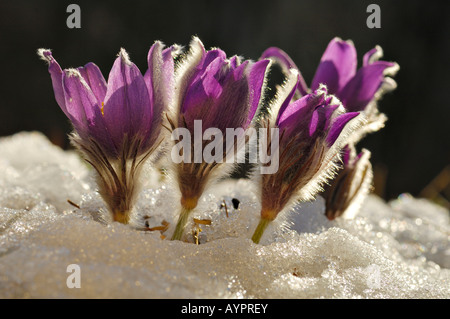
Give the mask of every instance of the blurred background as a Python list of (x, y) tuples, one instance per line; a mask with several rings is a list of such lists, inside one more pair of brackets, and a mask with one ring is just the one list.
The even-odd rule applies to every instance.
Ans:
[[(321, 56), (329, 41), (336, 36), (355, 41), (360, 65), (363, 54), (378, 44), (384, 49), (384, 60), (395, 61), (401, 66), (395, 79), (399, 87), (380, 101), (379, 108), (389, 119), (384, 129), (365, 138), (358, 146), (370, 149), (375, 173), (375, 193), (388, 200), (406, 192), (416, 196), (430, 198), (448, 206), (450, 171), (449, 119), (450, 23), (450, 1), (431, 1), (296, 0), (259, 1), (242, 0), (214, 1), (210, 0), (116, 1), (68, 1), (54, 0), (36, 1), (2, 1), (0, 3), (0, 68), (2, 75), (0, 90), (0, 136), (7, 136), (22, 131), (40, 130), (54, 143), (64, 148), (70, 148), (67, 135), (71, 130), (70, 124), (55, 101), (46, 64), (35, 55), (38, 48), (50, 48), (62, 67), (77, 67), (93, 61), (100, 67), (106, 78), (120, 47), (126, 48), (132, 60), (145, 73), (147, 52), (154, 40), (160, 40), (169, 45), (175, 43), (187, 46), (192, 36), (198, 35), (207, 48), (220, 47), (230, 56), (236, 54), (249, 59), (257, 59), (268, 46), (278, 46), (289, 54), (300, 69), (307, 83), (311, 82)], [(379, 4), (381, 11), (381, 29), (369, 29), (366, 24), (367, 6), (371, 3)], [(69, 29), (65, 23), (69, 15), (65, 10), (73, 2), (81, 7), (81, 29)]]

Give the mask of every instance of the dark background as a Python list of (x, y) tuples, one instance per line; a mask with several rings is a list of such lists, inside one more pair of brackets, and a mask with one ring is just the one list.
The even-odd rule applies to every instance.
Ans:
[[(384, 49), (384, 60), (396, 61), (401, 69), (395, 78), (399, 88), (384, 97), (378, 107), (389, 119), (384, 129), (365, 138), (359, 145), (372, 151), (372, 160), (375, 170), (375, 192), (387, 199), (396, 198), (400, 193), (408, 192), (416, 196), (439, 198), (444, 204), (449, 192), (449, 113), (450, 1), (364, 1), (356, 0), (334, 1), (317, 0), (297, 1), (236, 1), (232, 0), (224, 1), (95, 1), (2, 1), (0, 3), (0, 68), (1, 72), (0, 99), (0, 136), (6, 136), (21, 131), (37, 130), (43, 132), (55, 143), (65, 148), (69, 147), (67, 136), (71, 129), (68, 120), (55, 102), (46, 64), (37, 57), (36, 50), (41, 47), (50, 48), (63, 68), (80, 66), (92, 61), (99, 65), (106, 78), (120, 47), (126, 48), (132, 60), (145, 72), (147, 51), (155, 39), (170, 45), (176, 43), (187, 46), (193, 34), (199, 36), (207, 48), (219, 47), (227, 52), (229, 56), (236, 54), (251, 59), (257, 59), (268, 46), (279, 46), (292, 56), (308, 84), (310, 83), (322, 54), (330, 40), (336, 36), (355, 41), (360, 65), (363, 54), (378, 44)], [(381, 6), (381, 29), (369, 29), (366, 25), (367, 7), (371, 2)], [(81, 6), (81, 29), (68, 29), (66, 8), (71, 2)]]

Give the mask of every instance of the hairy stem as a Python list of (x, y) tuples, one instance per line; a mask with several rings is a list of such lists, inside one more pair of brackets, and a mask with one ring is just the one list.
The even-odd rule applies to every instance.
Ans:
[(180, 240), (182, 236), (190, 214), (193, 209), (187, 208), (183, 206), (182, 207), (182, 208), (176, 227), (175, 231), (172, 236), (171, 240)]
[(252, 237), (252, 241), (257, 244), (259, 243), (262, 236), (265, 230), (271, 221), (271, 220), (263, 218), (261, 218), (256, 229), (255, 229), (254, 233)]

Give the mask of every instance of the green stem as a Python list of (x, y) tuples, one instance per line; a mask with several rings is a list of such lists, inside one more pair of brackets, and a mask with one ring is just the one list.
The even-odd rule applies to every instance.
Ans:
[(257, 244), (258, 244), (265, 230), (271, 221), (267, 219), (261, 218), (257, 227), (252, 237), (252, 241)]
[(184, 230), (188, 220), (188, 218), (192, 209), (188, 209), (184, 207), (183, 206), (180, 214), (176, 227), (175, 231), (172, 236), (171, 240), (181, 240)]

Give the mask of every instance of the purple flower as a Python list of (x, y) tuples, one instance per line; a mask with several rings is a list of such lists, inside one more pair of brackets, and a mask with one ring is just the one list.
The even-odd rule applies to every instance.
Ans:
[(363, 58), (363, 66), (357, 70), (357, 59), (356, 50), (352, 42), (344, 41), (338, 38), (334, 38), (329, 44), (323, 55), (311, 85), (312, 90), (318, 87), (320, 83), (326, 84), (331, 94), (336, 94), (348, 111), (360, 111), (364, 110), (368, 103), (374, 99), (376, 93), (382, 86), (385, 80), (385, 75), (396, 71), (398, 67), (397, 63), (376, 60), (382, 55), (381, 48), (378, 46), (365, 54)]
[[(361, 125), (363, 120), (357, 112), (347, 112), (338, 99), (328, 93), (325, 86), (321, 86), (312, 93), (308, 94), (297, 100), (291, 101), (299, 82), (298, 72), (291, 70), (290, 78), (284, 88), (278, 93), (278, 98), (272, 108), (272, 113), (265, 123), (266, 128), (279, 128), (279, 144), (278, 171), (272, 174), (261, 175), (260, 181), (261, 203), (261, 220), (252, 238), (254, 242), (258, 243), (267, 225), (276, 218), (279, 213), (292, 204), (294, 200), (304, 201), (313, 199), (317, 192), (321, 190), (321, 185), (332, 176), (336, 168), (336, 164), (340, 159), (340, 150), (347, 143), (347, 139), (355, 129)], [(269, 141), (273, 143), (277, 141)]]
[(192, 58), (180, 81), (178, 112), (178, 127), (187, 124), (187, 128), (193, 131), (193, 120), (202, 120), (203, 129), (210, 127), (218, 128), (225, 133), (226, 128), (248, 128), (255, 114), (260, 102), (267, 67), (270, 61), (264, 60), (253, 62), (249, 60), (241, 61), (241, 57), (235, 56), (228, 59), (225, 52), (219, 49), (206, 51), (200, 39), (194, 38), (191, 44)]
[(173, 79), (173, 59), (171, 55), (173, 47), (163, 50), (163, 45), (157, 41), (151, 48), (148, 57), (149, 68), (144, 77), (136, 65), (131, 62), (125, 50), (121, 49), (106, 82), (100, 70), (93, 62), (76, 69), (62, 69), (53, 57), (50, 50), (41, 49), (37, 52), (48, 63), (56, 101), (73, 125), (75, 131), (71, 137), (72, 142), (83, 154), (86, 160), (96, 169), (98, 176), (99, 191), (112, 213), (114, 220), (127, 223), (134, 199), (138, 189), (138, 173), (142, 163), (156, 149), (161, 128), (161, 114), (170, 102)]
[[(321, 84), (326, 85), (328, 92), (338, 97), (346, 109), (351, 112), (360, 112), (365, 119), (364, 124), (354, 131), (348, 141), (346, 148), (354, 150), (354, 146), (365, 134), (377, 131), (384, 126), (387, 117), (378, 111), (377, 102), (385, 92), (392, 90), (396, 87), (395, 81), (388, 76), (395, 75), (399, 68), (397, 63), (378, 60), (383, 56), (382, 48), (377, 46), (364, 55), (362, 67), (357, 70), (357, 56), (355, 47), (351, 41), (344, 41), (335, 37), (329, 44), (323, 55), (311, 84), (311, 90), (317, 89)], [(357, 203), (368, 193), (368, 186), (361, 186), (361, 190), (348, 189), (360, 184), (367, 185), (371, 183), (372, 175), (369, 157), (370, 152), (364, 150), (361, 159), (354, 163), (344, 161), (342, 168), (331, 183), (331, 188), (326, 186), (326, 192), (322, 195), (326, 197), (327, 205), (327, 217), (332, 218), (340, 216), (350, 207), (358, 207)], [(290, 57), (280, 49), (273, 47), (266, 50), (260, 58), (266, 58), (270, 57), (279, 63), (286, 75), (290, 67), (299, 70)], [(297, 89), (297, 97), (302, 96), (309, 90), (300, 74), (299, 85)], [(359, 157), (353, 155), (355, 162)]]
[[(209, 129), (214, 129), (220, 131), (223, 148), (222, 154), (217, 161), (211, 162), (196, 158), (198, 154), (202, 155), (204, 150), (210, 142), (206, 141), (200, 141), (199, 149), (193, 151), (189, 160), (177, 164), (174, 168), (181, 194), (182, 211), (178, 225), (172, 239), (180, 239), (185, 225), (187, 216), (197, 205), (198, 200), (213, 176), (217, 178), (225, 172), (223, 162), (225, 158), (236, 151), (227, 148), (225, 142), (229, 133), (229, 129), (237, 129), (248, 130), (260, 103), (265, 81), (266, 71), (270, 61), (266, 60), (255, 62), (247, 60), (243, 61), (238, 55), (227, 59), (225, 52), (219, 49), (206, 50), (199, 38), (194, 38), (191, 43), (190, 53), (185, 57), (184, 63), (180, 65), (177, 78), (175, 106), (168, 118), (171, 130), (180, 129), (188, 129), (191, 145), (199, 143), (195, 128), (196, 122), (201, 124), (200, 133), (204, 133)], [(239, 149), (244, 145), (238, 145)]]
[[(397, 63), (377, 60), (382, 56), (382, 49), (378, 46), (366, 53), (363, 58), (363, 66), (357, 70), (357, 56), (355, 47), (351, 41), (344, 41), (339, 38), (334, 38), (328, 45), (321, 59), (310, 87), (311, 91), (318, 89), (321, 84), (327, 85), (328, 93), (334, 95), (339, 98), (347, 110), (352, 112), (359, 111), (363, 111), (370, 102), (375, 99), (381, 94), (380, 89), (395, 88), (395, 82), (386, 76), (395, 74), (399, 68)], [(282, 67), (285, 72), (292, 68), (298, 69), (290, 57), (282, 50), (275, 47), (271, 47), (262, 54), (261, 59), (272, 58), (276, 60)], [(298, 90), (302, 95), (309, 91), (304, 80), (300, 75), (300, 80)]]
[(352, 218), (355, 214), (370, 189), (373, 176), (372, 167), (369, 160), (371, 155), (370, 151), (363, 149), (361, 153), (357, 154), (353, 146), (346, 146), (342, 151), (342, 157), (343, 167), (332, 181), (330, 185), (325, 185), (324, 191), (321, 195), (325, 198), (326, 206), (325, 215), (329, 220), (333, 220), (338, 217), (343, 216), (347, 218)]

